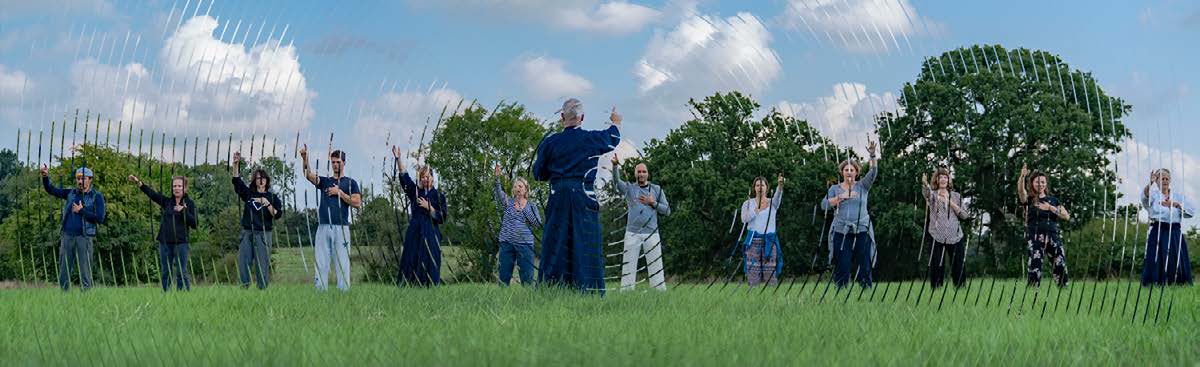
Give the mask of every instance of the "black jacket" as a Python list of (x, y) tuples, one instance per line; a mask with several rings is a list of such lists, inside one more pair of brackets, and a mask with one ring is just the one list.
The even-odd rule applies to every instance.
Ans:
[[(273, 221), (280, 218), (283, 213), (283, 204), (276, 194), (272, 192), (261, 193), (248, 187), (240, 177), (233, 177), (232, 182), (236, 192), (243, 205), (243, 209), (241, 217), (241, 225), (243, 229), (258, 231), (271, 231), (273, 228)], [(264, 196), (270, 202), (272, 207), (276, 210), (276, 214), (272, 216), (267, 208), (258, 206), (253, 200)]]
[(153, 202), (160, 206), (162, 215), (158, 233), (156, 238), (160, 243), (173, 244), (189, 243), (188, 238), (189, 228), (194, 230), (197, 226), (197, 220), (194, 202), (185, 194), (182, 199), (182, 203), (186, 208), (179, 212), (174, 209), (176, 202), (173, 197), (164, 196), (156, 192), (144, 183), (140, 188)]

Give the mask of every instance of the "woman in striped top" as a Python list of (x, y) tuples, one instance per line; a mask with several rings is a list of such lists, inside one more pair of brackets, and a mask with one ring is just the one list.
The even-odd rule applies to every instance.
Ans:
[(926, 201), (927, 208), (926, 237), (931, 244), (931, 248), (928, 269), (932, 289), (938, 289), (944, 282), (946, 256), (948, 252), (951, 257), (951, 271), (953, 284), (957, 289), (965, 283), (964, 265), (965, 259), (964, 235), (960, 221), (968, 219), (968, 213), (959, 192), (953, 191), (950, 170), (943, 168), (937, 168), (932, 184), (926, 175), (922, 174), (922, 193)]
[(515, 258), (520, 271), (520, 281), (522, 285), (532, 285), (534, 253), (533, 244), (534, 239), (532, 229), (536, 226), (541, 227), (541, 222), (535, 207), (527, 201), (528, 189), (527, 181), (519, 177), (515, 178), (512, 185), (512, 197), (508, 196), (502, 189), (500, 180), (501, 172), (500, 167), (497, 163), (494, 170), (495, 183), (494, 188), (494, 197), (501, 215), (501, 227), (499, 237), (499, 256), (500, 260), (499, 281), (501, 286), (508, 286), (511, 280)]

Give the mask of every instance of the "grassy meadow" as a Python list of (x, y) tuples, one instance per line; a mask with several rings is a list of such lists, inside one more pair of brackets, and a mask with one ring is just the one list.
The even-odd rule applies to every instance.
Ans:
[(814, 280), (801, 279), (772, 288), (749, 289), (735, 284), (672, 284), (669, 292), (609, 292), (605, 297), (585, 296), (569, 291), (461, 283), (433, 289), (400, 288), (375, 284), (357, 284), (348, 292), (317, 292), (309, 285), (280, 283), (264, 291), (209, 284), (184, 293), (162, 293), (156, 286), (103, 288), (65, 293), (50, 287), (27, 287), (0, 291), (0, 317), (7, 326), (0, 331), (0, 352), (7, 365), (418, 365), (826, 365), (1196, 365), (1200, 359), (1200, 293), (1194, 288), (1143, 289), (1125, 282), (1096, 283), (1076, 282), (1064, 293), (1046, 286), (1035, 292), (1014, 281), (978, 279), (955, 295), (953, 288), (931, 292), (919, 283), (885, 283), (871, 291), (840, 292)]

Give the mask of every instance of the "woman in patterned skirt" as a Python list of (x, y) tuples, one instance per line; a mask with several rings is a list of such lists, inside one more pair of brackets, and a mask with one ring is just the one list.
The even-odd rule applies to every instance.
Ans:
[(776, 233), (776, 218), (782, 197), (783, 177), (780, 173), (777, 180), (777, 188), (773, 196), (768, 199), (767, 195), (768, 187), (766, 179), (762, 177), (756, 177), (753, 181), (749, 199), (745, 201), (741, 207), (741, 221), (746, 225), (747, 235), (743, 243), (744, 259), (744, 271), (749, 286), (753, 287), (761, 283), (778, 284), (778, 275), (782, 267), (782, 263), (779, 245)]
[(1022, 165), (1018, 186), (1018, 198), (1021, 204), (1025, 205), (1026, 237), (1028, 256), (1028, 286), (1040, 286), (1042, 275), (1041, 270), (1043, 259), (1050, 259), (1056, 284), (1060, 287), (1065, 287), (1068, 283), (1064, 249), (1058, 228), (1058, 221), (1070, 221), (1069, 213), (1059, 199), (1049, 195), (1048, 178), (1043, 172), (1029, 172), (1027, 166)]

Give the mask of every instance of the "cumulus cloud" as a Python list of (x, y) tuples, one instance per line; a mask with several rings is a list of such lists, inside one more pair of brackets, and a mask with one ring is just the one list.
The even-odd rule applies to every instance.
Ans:
[(654, 8), (622, 1), (572, 0), (473, 0), (451, 1), (411, 0), (410, 2), (418, 6), (431, 7), (488, 18), (499, 17), (540, 24), (547, 24), (554, 28), (614, 36), (625, 35), (639, 31), (659, 18), (662, 12)]
[(552, 100), (567, 97), (582, 96), (590, 93), (593, 88), (592, 82), (582, 77), (566, 70), (564, 61), (544, 56), (539, 57), (525, 57), (518, 60), (515, 66), (519, 80), (529, 93), (536, 98), (544, 100)]
[(741, 13), (725, 18), (694, 13), (694, 7), (684, 7), (679, 23), (669, 30), (657, 30), (632, 70), (638, 83), (639, 97), (638, 115), (649, 121), (660, 121), (657, 125), (642, 123), (634, 125), (635, 136), (657, 136), (691, 117), (684, 105), (689, 98), (700, 98), (718, 92), (738, 91), (752, 95), (765, 92), (782, 72), (781, 60), (770, 46), (772, 36), (762, 22), (752, 14)]
[(23, 93), (33, 86), (28, 76), (21, 70), (10, 69), (6, 66), (0, 63), (0, 103), (9, 104), (20, 101)]
[(148, 69), (142, 62), (133, 62), (122, 65), (105, 64), (93, 57), (85, 57), (71, 65), (69, 74), (74, 104), (93, 113), (156, 129), (174, 129), (177, 124), (185, 131), (206, 135), (230, 132), (241, 133), (297, 131), (306, 128), (313, 115), (311, 103), (316, 93), (308, 89), (306, 79), (301, 71), (295, 48), (272, 39), (249, 45), (224, 41), (214, 34), (219, 25), (216, 19), (208, 16), (199, 16), (190, 19), (166, 39), (161, 49), (151, 55), (156, 58), (157, 70)]
[(822, 42), (826, 42), (852, 52), (865, 53), (877, 53), (897, 51), (902, 47), (909, 48), (909, 36), (941, 33), (943, 26), (939, 23), (918, 15), (914, 6), (907, 0), (790, 0), (777, 20), (784, 26), (794, 31), (803, 31)]
[(896, 102), (896, 95), (890, 92), (878, 93), (869, 93), (866, 86), (860, 83), (844, 82), (833, 85), (831, 95), (819, 97), (812, 102), (780, 102), (775, 106), (781, 113), (807, 121), (824, 135), (839, 144), (852, 147), (861, 153), (865, 153), (866, 134), (870, 134), (874, 140), (874, 116), (882, 112), (896, 112), (899, 107)]

